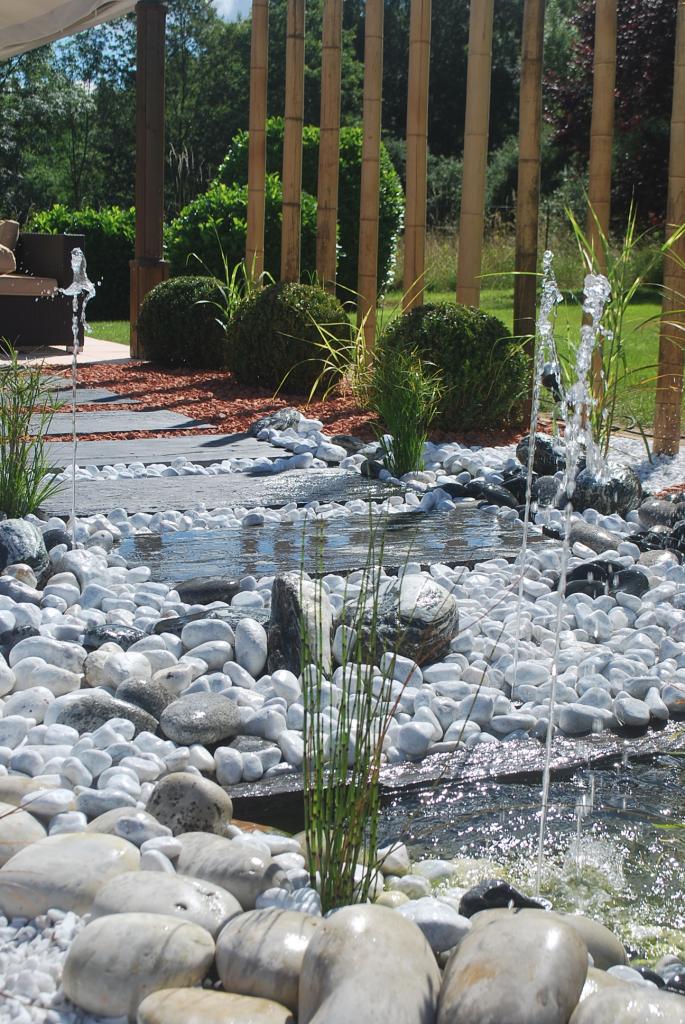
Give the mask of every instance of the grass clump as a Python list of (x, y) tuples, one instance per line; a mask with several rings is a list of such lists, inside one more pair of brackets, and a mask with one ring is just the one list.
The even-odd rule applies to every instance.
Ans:
[(60, 485), (53, 480), (52, 475), (55, 470), (49, 463), (45, 450), (46, 435), (54, 413), (61, 407), (43, 383), (43, 365), (30, 365), (19, 362), (16, 351), (6, 343), (2, 343), (2, 354), (8, 360), (0, 365), (0, 510), (9, 518), (18, 518), (35, 512), (45, 500), (58, 490)]
[(394, 477), (400, 477), (405, 473), (423, 468), (423, 452), (429, 428), (436, 417), (445, 392), (442, 372), (430, 363), (423, 360), (417, 350), (406, 350), (380, 344), (376, 352), (369, 375), (368, 395), (370, 407), (389, 431), (390, 436), (378, 432), (386, 467)]

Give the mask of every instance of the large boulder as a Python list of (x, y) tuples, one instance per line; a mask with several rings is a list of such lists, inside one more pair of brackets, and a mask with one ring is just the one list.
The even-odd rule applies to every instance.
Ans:
[(11, 565), (22, 564), (28, 565), (34, 572), (39, 586), (45, 581), (49, 572), (50, 562), (41, 532), (34, 524), (21, 519), (7, 519), (0, 522), (0, 574), (7, 567)]
[(178, 836), (183, 846), (177, 861), (177, 873), (199, 878), (220, 886), (234, 896), (245, 910), (254, 909), (257, 897), (268, 889), (290, 885), (281, 866), (254, 843), (208, 835), (203, 831), (193, 831)]
[(371, 664), (378, 664), (384, 653), (390, 652), (410, 658), (419, 665), (437, 660), (449, 650), (449, 646), (458, 629), (458, 606), (455, 598), (442, 586), (424, 573), (382, 580), (377, 590), (369, 594), (360, 611), (355, 600), (345, 607), (343, 613), (344, 622), (358, 631), (365, 659)]
[[(564, 449), (558, 440), (548, 435), (537, 433), (534, 439), (534, 445), (533, 468), (534, 472), (541, 476), (553, 476), (556, 472), (565, 468), (566, 460)], [(516, 457), (527, 468), (530, 448), (530, 438), (528, 434), (518, 444), (516, 450)]]
[(331, 648), (332, 610), (328, 594), (320, 584), (306, 579), (297, 573), (289, 573), (276, 577), (272, 586), (271, 613), (268, 628), (268, 646), (267, 671), (271, 674), (277, 670), (286, 669), (299, 676), (304, 664), (312, 663), (320, 666), (326, 675), (330, 672), (332, 663)]
[(605, 516), (615, 512), (623, 516), (640, 505), (642, 494), (641, 484), (637, 475), (630, 467), (613, 464), (608, 464), (606, 472), (600, 475), (595, 474), (588, 468), (583, 469), (576, 477), (572, 498), (573, 507), (580, 512), (591, 507)]

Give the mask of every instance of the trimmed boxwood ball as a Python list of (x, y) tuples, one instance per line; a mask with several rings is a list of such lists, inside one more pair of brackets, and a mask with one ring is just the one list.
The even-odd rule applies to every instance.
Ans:
[(265, 288), (243, 302), (228, 328), (230, 344), (230, 367), (238, 383), (273, 388), (281, 387), (285, 393), (306, 394), (322, 372), (324, 354), (317, 344), (322, 340), (316, 324), (325, 325), (327, 331), (342, 342), (349, 339), (349, 322), (342, 306), (335, 298), (319, 287), (295, 283), (279, 283)]
[(228, 346), (225, 331), (217, 321), (218, 311), (212, 303), (220, 301), (222, 296), (218, 280), (205, 276), (181, 276), (159, 283), (146, 295), (141, 308), (137, 325), (139, 341), (148, 359), (162, 366), (184, 366), (198, 368), (222, 369), (227, 367)]
[(416, 307), (391, 322), (383, 333), (381, 344), (410, 351), (416, 350), (442, 372), (446, 390), (434, 425), (442, 429), (464, 431), (471, 429), (498, 428), (518, 421), (521, 417), (522, 399), (526, 392), (530, 370), (527, 357), (518, 341), (514, 340), (502, 322), (478, 309), (449, 303), (438, 303)]

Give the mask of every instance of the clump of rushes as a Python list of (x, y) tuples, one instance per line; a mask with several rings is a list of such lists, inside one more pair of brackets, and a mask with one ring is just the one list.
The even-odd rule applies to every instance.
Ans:
[[(366, 622), (366, 640), (362, 643), (362, 631), (354, 621), (343, 630), (340, 691), (336, 720), (327, 715), (330, 699), (330, 685), (319, 653), (323, 650), (321, 631), (323, 615), (317, 615), (316, 637), (308, 637), (302, 622), (304, 726), (304, 777), (306, 856), (312, 885), (319, 889), (323, 912), (372, 898), (379, 877), (378, 826), (380, 807), (380, 768), (387, 733), (405, 685), (391, 679), (392, 663), (380, 676), (373, 672), (365, 652), (376, 649), (377, 621), (381, 582), (380, 567), (383, 561), (385, 527), (383, 517), (376, 523), (370, 521), (366, 564), (357, 583), (361, 590), (356, 599), (360, 623), (364, 608), (373, 607), (372, 622)], [(317, 607), (324, 596), (323, 580), (315, 580)]]
[(377, 430), (387, 468), (394, 477), (423, 468), (423, 452), (429, 429), (436, 417), (445, 394), (445, 386), (442, 373), (435, 365), (421, 358), (418, 351), (387, 347), (382, 342), (378, 345), (369, 374), (368, 392), (370, 408), (389, 431), (390, 437)]
[(35, 512), (44, 501), (59, 489), (60, 485), (53, 480), (55, 468), (50, 465), (45, 450), (46, 436), (54, 413), (61, 407), (44, 383), (42, 365), (31, 365), (20, 363), (16, 351), (4, 341), (0, 348), (7, 361), (0, 364), (0, 510), (9, 518), (16, 518)]

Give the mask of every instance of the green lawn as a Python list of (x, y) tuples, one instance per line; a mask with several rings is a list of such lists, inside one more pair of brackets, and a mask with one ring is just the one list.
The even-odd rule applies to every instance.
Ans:
[(129, 320), (123, 321), (89, 321), (88, 327), (90, 336), (101, 340), (105, 340), (129, 346), (130, 332)]
[[(652, 428), (654, 414), (654, 384), (658, 354), (658, 320), (652, 320), (660, 313), (660, 304), (648, 295), (633, 303), (627, 322), (626, 346), (627, 360), (631, 373), (623, 389), (618, 411), (621, 421), (627, 425), (637, 421), (646, 429)], [(558, 311), (556, 336), (561, 358), (567, 360), (579, 337), (581, 321), (581, 308), (576, 300), (567, 300)], [(481, 295), (481, 305), (486, 312), (500, 318), (511, 331), (513, 320), (513, 289), (484, 289)], [(129, 321), (95, 321), (90, 324), (90, 332), (93, 337), (129, 345)], [(391, 292), (384, 298), (379, 311), (379, 321), (387, 323), (400, 310), (401, 292)], [(454, 301), (453, 293), (429, 293), (429, 301)]]

